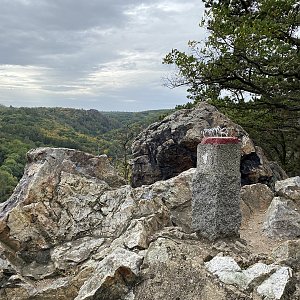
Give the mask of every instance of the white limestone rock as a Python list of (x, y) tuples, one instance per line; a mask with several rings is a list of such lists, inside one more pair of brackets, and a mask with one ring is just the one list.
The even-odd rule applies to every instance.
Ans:
[(279, 300), (280, 298), (281, 300), (284, 295), (286, 287), (288, 283), (292, 276), (292, 270), (288, 267), (281, 267), (273, 274), (260, 285), (257, 289), (258, 294), (262, 296), (266, 299), (274, 299)]
[(259, 284), (270, 274), (279, 267), (275, 265), (267, 265), (263, 263), (257, 263), (242, 271), (244, 275), (245, 275), (247, 279), (246, 284), (244, 288), (248, 288), (249, 286), (254, 287), (252, 286)]
[[(213, 273), (214, 275), (218, 276), (219, 280), (226, 284), (233, 285), (237, 287), (241, 290), (251, 290), (262, 283), (269, 276), (273, 278), (271, 274), (276, 271), (282, 269), (277, 265), (267, 265), (263, 263), (257, 263), (244, 270), (241, 269), (232, 257), (228, 257), (216, 256), (211, 261), (204, 263), (209, 272)], [(286, 282), (283, 277), (278, 276), (274, 278), (280, 281), (279, 286), (285, 286)]]
[(241, 269), (239, 266), (232, 257), (226, 256), (215, 256), (214, 258), (207, 262), (205, 262), (205, 265), (208, 271), (212, 273), (217, 275), (221, 272), (225, 272), (224, 271), (228, 272), (232, 272), (241, 271)]

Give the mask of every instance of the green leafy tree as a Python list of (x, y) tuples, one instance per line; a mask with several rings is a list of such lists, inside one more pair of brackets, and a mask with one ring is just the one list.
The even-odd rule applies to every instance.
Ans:
[[(165, 57), (164, 63), (177, 65), (178, 73), (173, 77), (167, 80), (166, 85), (173, 88), (184, 85), (188, 86), (189, 98), (195, 102), (209, 100), (237, 120), (241, 121), (241, 125), (256, 132), (258, 140), (263, 140), (270, 156), (280, 161), (282, 165), (288, 168), (299, 164), (299, 151), (292, 145), (299, 144), (300, 114), (300, 31), (300, 2), (295, 0), (203, 0), (206, 6), (205, 17), (201, 24), (208, 30), (209, 36), (205, 42), (189, 41), (190, 54), (174, 49)], [(264, 134), (267, 139), (262, 139), (262, 129)]]
[(175, 63), (179, 71), (177, 77), (168, 82), (171, 87), (183, 85), (188, 85), (191, 98), (198, 100), (202, 100), (201, 96), (214, 95), (220, 95), (223, 90), (231, 92), (231, 99), (242, 103), (245, 99), (245, 92), (250, 94), (257, 104), (270, 105), (275, 107), (293, 111), (300, 110), (299, 96), (300, 88), (299, 80), (300, 76), (300, 41), (299, 37), (300, 13), (300, 2), (295, 0), (206, 0), (206, 17), (202, 23), (208, 30), (210, 34), (205, 44), (193, 41), (189, 43), (191, 54), (187, 54), (174, 48), (165, 58), (165, 63)]

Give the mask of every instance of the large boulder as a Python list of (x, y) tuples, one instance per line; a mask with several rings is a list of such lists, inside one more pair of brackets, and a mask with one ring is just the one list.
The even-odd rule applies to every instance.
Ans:
[(213, 106), (206, 103), (201, 103), (196, 108), (177, 111), (159, 122), (153, 124), (140, 134), (133, 143), (132, 150), (133, 154), (132, 167), (132, 183), (134, 187), (140, 186), (144, 184), (151, 184), (157, 181), (171, 178), (192, 167), (196, 167), (197, 147), (202, 138), (201, 131), (206, 128), (221, 127), (234, 127), (242, 143), (241, 172), (242, 184), (265, 183), (272, 185), (275, 181), (286, 178), (284, 171), (277, 165), (270, 163), (265, 156), (260, 148), (254, 146), (253, 141), (249, 138), (247, 133), (238, 125), (221, 113)]
[(275, 191), (278, 195), (286, 198), (291, 200), (300, 202), (300, 176), (295, 176), (297, 177), (286, 178), (288, 179), (277, 181), (275, 184)]
[(264, 184), (259, 183), (255, 184), (242, 186), (240, 195), (241, 195), (240, 207), (242, 214), (243, 219), (242, 220), (242, 226), (245, 226), (251, 218), (253, 218), (258, 215), (264, 215), (268, 208), (274, 197), (274, 194), (268, 186)]
[(271, 203), (266, 214), (264, 222), (263, 227), (265, 234), (273, 238), (284, 239), (292, 239), (300, 237), (300, 178), (298, 175), (297, 177), (289, 178), (285, 180), (275, 182), (275, 191), (278, 197), (274, 198)]
[(300, 238), (300, 220), (299, 205), (297, 206), (290, 200), (283, 198), (279, 197), (275, 197), (272, 202), (266, 214), (265, 221), (263, 227), (264, 233), (268, 236), (280, 239), (286, 238), (291, 239), (296, 238)]

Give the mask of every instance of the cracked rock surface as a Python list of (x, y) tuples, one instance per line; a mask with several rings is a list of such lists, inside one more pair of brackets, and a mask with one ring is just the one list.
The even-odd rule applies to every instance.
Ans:
[[(75, 150), (62, 148), (40, 148), (28, 152), (28, 162), (24, 175), (11, 198), (0, 206), (0, 300), (72, 300), (113, 300), (117, 299), (130, 300), (164, 299), (169, 300), (199, 300), (262, 299), (259, 294), (254, 299), (251, 291), (240, 289), (233, 284), (224, 284), (205, 268), (205, 263), (221, 252), (225, 255), (233, 257), (241, 269), (245, 269), (267, 258), (253, 253), (244, 240), (220, 241), (216, 244), (203, 240), (199, 240), (191, 228), (191, 186), (194, 169), (190, 169), (166, 181), (159, 181), (151, 185), (133, 188), (125, 184), (110, 164), (106, 156), (95, 156)], [(293, 255), (293, 277), (297, 278), (298, 258), (289, 245), (289, 251), (277, 250), (276, 259), (286, 263), (292, 259), (288, 256)], [(251, 195), (255, 198), (255, 193), (248, 192), (247, 206), (252, 207), (251, 213), (255, 214), (256, 205), (250, 205)], [(299, 288), (294, 284), (296, 291), (289, 299), (296, 299)], [(269, 288), (262, 286), (262, 290)]]

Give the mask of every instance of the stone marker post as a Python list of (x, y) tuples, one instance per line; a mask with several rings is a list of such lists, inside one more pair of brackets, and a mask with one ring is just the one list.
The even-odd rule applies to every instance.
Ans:
[(192, 192), (192, 228), (196, 231), (198, 235), (213, 240), (224, 237), (228, 237), (239, 236), (239, 230), (241, 222), (240, 199), (240, 144), (238, 139), (234, 137), (205, 137), (198, 146), (197, 153), (197, 169), (193, 179)]

